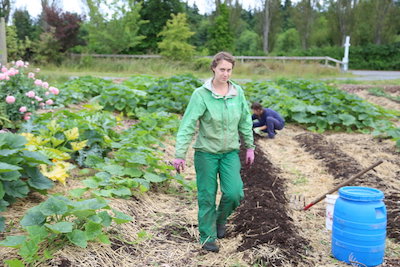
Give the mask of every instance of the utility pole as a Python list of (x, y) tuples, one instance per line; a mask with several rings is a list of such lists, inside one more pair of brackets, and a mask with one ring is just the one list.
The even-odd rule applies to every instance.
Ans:
[(346, 36), (345, 42), (344, 47), (345, 45), (345, 50), (343, 60), (342, 59), (343, 65), (343, 71), (346, 72), (348, 71), (349, 55), (350, 40), (350, 36)]
[(0, 20), (0, 62), (3, 66), (4, 65), (7, 63), (7, 54), (6, 35), (6, 26), (4, 17), (1, 17)]

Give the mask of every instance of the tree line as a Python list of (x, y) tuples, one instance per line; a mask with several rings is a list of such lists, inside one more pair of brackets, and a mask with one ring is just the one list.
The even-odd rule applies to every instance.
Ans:
[(60, 63), (65, 53), (136, 54), (160, 54), (173, 58), (185, 58), (195, 55), (211, 55), (218, 51), (225, 50), (237, 55), (302, 54), (317, 48), (337, 48), (342, 46), (346, 35), (351, 36), (351, 45), (361, 47), (372, 45), (379, 46), (389, 46), (400, 41), (400, 0), (303, 0), (299, 1), (283, 0), (264, 0), (261, 8), (246, 10), (238, 0), (214, 0), (214, 10), (209, 14), (200, 14), (197, 5), (191, 6), (180, 0), (83, 0), (88, 11), (85, 15), (62, 10), (59, 0), (41, 0), (42, 12), (37, 18), (32, 18), (26, 9), (17, 9), (11, 14), (13, 2), (9, 0), (1, 0), (0, 5), (0, 16), (4, 16), (8, 23), (7, 30), (7, 42), (9, 57), (45, 63), (49, 62)]

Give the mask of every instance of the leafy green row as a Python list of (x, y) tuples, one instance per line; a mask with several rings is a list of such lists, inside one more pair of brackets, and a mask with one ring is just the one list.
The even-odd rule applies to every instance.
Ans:
[[(44, 194), (48, 188), (49, 189), (53, 186), (53, 182), (46, 177), (43, 176), (39, 169), (39, 164), (52, 164), (47, 157), (40, 153), (25, 150), (25, 145), (27, 141), (24, 137), (16, 134), (8, 133), (2, 133), (0, 136), (0, 211), (5, 211), (6, 207), (15, 202), (17, 198), (23, 198), (27, 196), (29, 192), (33, 190), (38, 191)], [(0, 232), (5, 228), (5, 221), (4, 217), (0, 217)]]
[(327, 130), (344, 131), (352, 132), (357, 131), (382, 135), (395, 140), (399, 145), (400, 134), (400, 130), (394, 126), (390, 119), (396, 119), (396, 114), (391, 113), (365, 101), (355, 95), (349, 94), (343, 91), (327, 85), (321, 82), (318, 83), (304, 80), (291, 80), (281, 79), (274, 82), (252, 82), (245, 85), (248, 100), (252, 102), (256, 101), (260, 102), (265, 106), (275, 109), (283, 115), (288, 122), (293, 122), (307, 125), (309, 130), (323, 132)]
[(26, 235), (9, 236), (4, 240), (0, 242), (0, 246), (16, 248), (23, 261), (16, 259), (4, 261), (10, 266), (32, 266), (41, 263), (51, 258), (53, 253), (68, 244), (72, 244), (84, 248), (87, 246), (88, 241), (99, 241), (103, 243), (111, 244), (105, 229), (115, 224), (125, 223), (131, 221), (131, 217), (117, 210), (111, 208), (106, 200), (102, 198), (98, 198), (74, 200), (60, 195), (53, 195), (45, 201), (27, 211), (20, 223), (27, 233)]

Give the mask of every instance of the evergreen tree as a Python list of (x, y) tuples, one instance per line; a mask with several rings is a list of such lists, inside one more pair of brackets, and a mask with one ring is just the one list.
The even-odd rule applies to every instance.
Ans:
[(141, 19), (148, 21), (150, 23), (142, 24), (140, 28), (139, 34), (146, 37), (146, 38), (138, 47), (139, 50), (146, 53), (153, 53), (157, 52), (157, 43), (161, 41), (161, 37), (158, 35), (166, 24), (167, 20), (171, 19), (171, 14), (183, 13), (183, 6), (180, 0), (143, 0), (143, 6), (140, 11)]
[(191, 32), (188, 24), (186, 15), (182, 13), (178, 13), (177, 15), (172, 14), (172, 19), (168, 20), (162, 31), (159, 34), (159, 36), (163, 37), (162, 41), (158, 43), (158, 47), (161, 51), (160, 54), (168, 58), (176, 60), (185, 60), (189, 59), (194, 55), (195, 47), (188, 43), (189, 38), (195, 33)]
[(27, 37), (31, 40), (33, 40), (36, 29), (35, 25), (29, 13), (25, 8), (25, 10), (21, 9), (18, 9), (14, 11), (13, 16), (13, 25), (15, 26), (16, 34), (19, 40), (23, 40)]
[(232, 52), (234, 43), (233, 40), (233, 35), (229, 23), (229, 10), (226, 4), (220, 4), (217, 10), (217, 14), (218, 14), (213, 22), (209, 31), (209, 39), (207, 45), (208, 50), (211, 54), (215, 54), (219, 52), (219, 51), (223, 51)]

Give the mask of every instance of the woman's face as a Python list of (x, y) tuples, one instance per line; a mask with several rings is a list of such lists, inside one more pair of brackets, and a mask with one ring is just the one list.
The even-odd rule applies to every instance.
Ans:
[(230, 79), (232, 72), (233, 64), (225, 60), (221, 60), (215, 68), (213, 68), (214, 74), (214, 80), (220, 83), (225, 83)]

